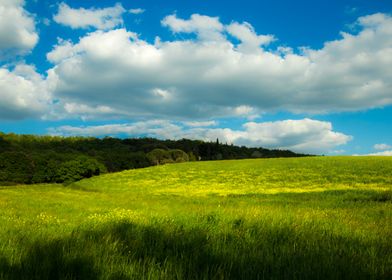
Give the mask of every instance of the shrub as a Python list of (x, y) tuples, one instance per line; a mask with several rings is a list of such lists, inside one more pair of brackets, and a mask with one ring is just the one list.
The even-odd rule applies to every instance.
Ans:
[(183, 151), (179, 149), (174, 149), (176, 150), (170, 150), (169, 152), (171, 159), (175, 162), (185, 162), (189, 161), (189, 157), (188, 154)]
[(155, 149), (153, 150), (147, 154), (147, 157), (152, 165), (157, 165), (169, 163), (180, 162), (185, 162), (189, 161), (189, 157), (188, 154), (183, 151), (179, 149), (168, 150), (160, 149)]
[(155, 149), (153, 150), (147, 154), (147, 158), (148, 158), (152, 165), (158, 165), (168, 163), (172, 163), (173, 161), (169, 152), (163, 149)]
[(0, 182), (25, 183), (30, 183), (33, 175), (34, 166), (32, 160), (25, 153), (21, 152), (5, 152), (0, 154)]
[(76, 159), (67, 161), (62, 163), (56, 171), (54, 181), (58, 183), (69, 183), (86, 178), (92, 177), (94, 175), (98, 175), (107, 171), (104, 165), (100, 163), (96, 159), (83, 156), (78, 156)]

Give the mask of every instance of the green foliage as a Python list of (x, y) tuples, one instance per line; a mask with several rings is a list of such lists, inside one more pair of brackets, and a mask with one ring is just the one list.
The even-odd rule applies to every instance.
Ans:
[[(168, 163), (207, 160), (238, 159), (255, 157), (255, 154), (264, 157), (285, 157), (302, 156), (289, 151), (271, 150), (241, 147), (219, 143), (218, 138), (216, 142), (206, 142), (183, 139), (176, 141), (147, 138), (137, 139), (119, 139), (108, 137), (102, 139), (81, 137), (36, 136), (32, 135), (5, 134), (0, 132), (0, 158), (3, 164), (0, 168), (0, 182), (21, 183), (45, 183), (71, 181), (88, 177), (94, 172), (80, 170), (89, 169), (84, 165), (91, 165), (90, 160), (94, 159), (105, 166), (107, 172), (115, 172), (130, 169), (147, 167), (153, 165), (160, 165)], [(1, 155), (5, 153), (23, 153), (21, 157), (13, 157), (6, 163), (9, 154)], [(82, 165), (77, 158), (82, 156), (88, 161)], [(71, 172), (67, 176), (66, 172)]]
[(134, 152), (118, 150), (113, 149), (112, 151), (96, 151), (96, 158), (103, 162), (107, 168), (108, 172), (113, 172), (125, 170), (129, 169), (140, 168), (146, 167), (152, 165), (144, 152)]
[(61, 163), (57, 169), (54, 174), (54, 181), (58, 183), (69, 183), (80, 180), (84, 178), (89, 178), (95, 175), (98, 175), (106, 172), (105, 166), (94, 159), (83, 156), (80, 156), (72, 160)]
[(187, 153), (189, 161), (197, 161), (197, 158), (193, 152), (189, 152)]
[(33, 176), (34, 164), (29, 156), (22, 152), (16, 152), (6, 152), (0, 153), (0, 182), (17, 183), (30, 183), (32, 176)]
[(44, 183), (55, 182), (56, 173), (59, 166), (60, 162), (53, 159), (44, 158), (38, 157), (40, 158), (36, 158), (35, 165), (35, 171), (32, 177), (31, 183)]
[(262, 158), (263, 157), (261, 152), (257, 150), (253, 152), (252, 151), (251, 157), (254, 158)]
[(163, 149), (155, 149), (148, 153), (147, 152), (147, 157), (153, 166), (154, 165), (158, 165), (168, 163), (173, 163), (173, 160), (169, 152)]
[[(158, 165), (170, 163), (175, 163), (185, 162), (189, 161), (189, 157), (188, 154), (181, 150), (177, 149), (169, 150), (159, 149), (155, 149), (148, 153), (147, 152), (147, 157), (152, 165)], [(194, 159), (194, 154), (193, 157)]]
[(189, 157), (188, 154), (181, 150), (177, 149), (173, 150), (169, 150), (170, 157), (171, 157), (174, 162), (185, 162), (189, 161)]

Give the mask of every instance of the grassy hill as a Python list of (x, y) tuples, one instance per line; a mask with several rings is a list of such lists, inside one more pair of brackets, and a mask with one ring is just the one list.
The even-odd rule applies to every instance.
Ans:
[(0, 185), (59, 183), (69, 183), (109, 172), (109, 173), (170, 163), (197, 161), (261, 158), (302, 157), (311, 155), (300, 154), (287, 150), (256, 148), (251, 148), (220, 143), (218, 138), (215, 142), (206, 142), (199, 140), (182, 139), (178, 140), (162, 140), (151, 138), (128, 138), (124, 139), (107, 137), (103, 138), (83, 137), (70, 137), (8, 134), (0, 132)]
[(311, 158), (265, 159), (180, 163), (132, 170), (95, 177), (77, 182), (65, 187), (57, 184), (8, 186), (0, 187), (0, 279), (344, 279), (392, 279), (392, 157), (313, 157)]

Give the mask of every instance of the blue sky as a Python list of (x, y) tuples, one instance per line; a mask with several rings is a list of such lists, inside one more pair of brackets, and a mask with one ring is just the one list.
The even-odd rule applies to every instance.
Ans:
[(173, 139), (186, 138), (213, 140), (241, 145), (291, 149), (295, 151), (322, 154), (392, 154), (392, 1), (247, 1), (183, 1), (90, 1), (42, 1), (0, 0), (0, 131), (33, 134), (78, 135), (133, 137), (148, 136)]

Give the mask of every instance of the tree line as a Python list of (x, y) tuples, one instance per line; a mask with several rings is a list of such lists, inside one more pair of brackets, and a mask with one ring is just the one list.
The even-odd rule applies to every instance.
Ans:
[(307, 156), (287, 150), (256, 148), (251, 148), (220, 143), (218, 139), (214, 142), (206, 142), (198, 140), (183, 139), (179, 140), (162, 140), (151, 138), (133, 138), (123, 139), (108, 137), (103, 138), (83, 137), (69, 137), (8, 134), (0, 132), (0, 184), (67, 183), (100, 174), (169, 163), (179, 162), (232, 159), (287, 157)]

